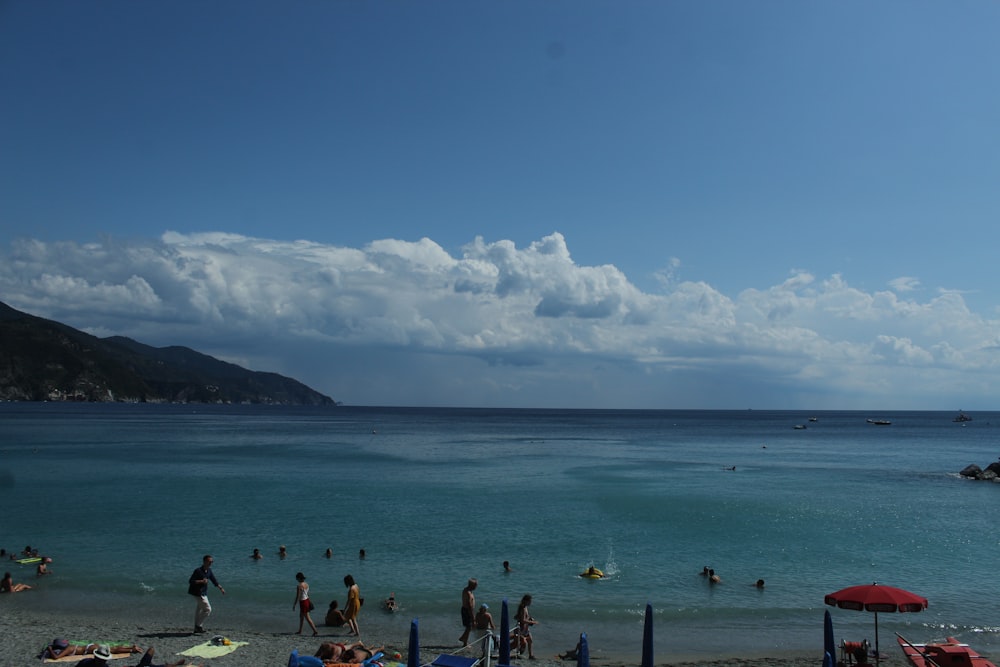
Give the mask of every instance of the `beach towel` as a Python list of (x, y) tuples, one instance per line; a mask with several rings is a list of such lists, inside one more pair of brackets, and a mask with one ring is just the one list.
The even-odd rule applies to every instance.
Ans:
[(204, 658), (208, 659), (220, 657), (231, 653), (241, 646), (247, 645), (249, 642), (232, 641), (229, 645), (217, 645), (212, 643), (212, 641), (207, 641), (179, 653), (179, 655), (190, 657)]
[[(91, 653), (87, 655), (69, 655), (57, 659), (47, 658), (43, 661), (47, 663), (54, 662), (65, 662), (76, 663), (88, 658), (93, 657)], [(121, 658), (126, 658), (130, 656), (127, 654), (112, 654), (111, 660), (115, 660)]]

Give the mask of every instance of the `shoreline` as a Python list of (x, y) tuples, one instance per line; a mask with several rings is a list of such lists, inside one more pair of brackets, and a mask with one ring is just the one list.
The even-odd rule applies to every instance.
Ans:
[[(135, 643), (144, 649), (155, 647), (157, 664), (180, 659), (177, 654), (219, 635), (248, 644), (229, 654), (208, 660), (188, 659), (189, 664), (208, 664), (222, 667), (235, 666), (284, 667), (292, 650), (298, 650), (300, 655), (313, 655), (322, 641), (349, 642), (346, 628), (332, 628), (318, 624), (319, 637), (311, 637), (307, 626), (302, 636), (289, 632), (265, 632), (230, 626), (220, 620), (220, 627), (215, 627), (209, 619), (205, 634), (194, 635), (190, 629), (154, 619), (105, 615), (96, 610), (92, 615), (26, 608), (10, 595), (0, 597), (0, 624), (5, 630), (5, 640), (0, 648), (3, 665), (35, 665), (39, 663), (37, 655), (54, 637), (62, 637), (72, 641), (121, 642)], [(815, 667), (823, 662), (818, 654), (794, 650), (747, 654), (735, 649), (702, 656), (684, 654), (655, 656), (654, 664), (660, 667), (734, 667), (741, 665), (756, 667)], [(610, 647), (592, 644), (590, 648), (591, 664), (597, 667), (620, 667), (640, 665), (642, 645)], [(388, 656), (399, 652), (405, 664), (408, 650), (408, 633), (390, 636), (381, 629), (366, 633), (362, 625), (362, 641), (369, 646), (384, 647)], [(549, 642), (536, 642), (536, 660), (513, 660), (514, 664), (531, 665), (535, 667), (572, 667), (576, 661), (558, 659), (557, 655), (571, 646), (554, 649)], [(433, 632), (426, 637), (421, 633), (421, 665), (427, 665), (440, 653), (472, 655), (459, 648), (456, 641), (447, 643)], [(135, 655), (110, 661), (111, 667), (137, 664), (141, 656)], [(297, 627), (297, 618), (289, 614), (288, 627)]]

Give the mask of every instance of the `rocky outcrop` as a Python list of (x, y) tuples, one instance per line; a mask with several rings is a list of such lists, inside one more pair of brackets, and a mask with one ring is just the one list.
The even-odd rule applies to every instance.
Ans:
[(996, 482), (1000, 482), (1000, 461), (989, 464), (984, 470), (975, 464), (970, 464), (959, 473), (961, 476), (972, 479)]

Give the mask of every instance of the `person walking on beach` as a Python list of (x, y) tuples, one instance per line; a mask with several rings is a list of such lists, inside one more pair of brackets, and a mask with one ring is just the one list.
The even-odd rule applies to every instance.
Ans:
[(206, 554), (203, 558), (202, 565), (195, 569), (189, 579), (189, 586), (188, 593), (198, 598), (195, 615), (194, 633), (204, 633), (203, 624), (212, 612), (212, 608), (207, 595), (209, 581), (225, 596), (225, 590), (218, 582), (211, 568), (214, 560), (211, 555)]
[(460, 638), (460, 642), (463, 646), (467, 646), (469, 637), (474, 624), (475, 608), (475, 599), (474, 592), (478, 584), (477, 579), (471, 577), (462, 592), (461, 617), (464, 631)]
[(538, 622), (530, 615), (529, 607), (532, 601), (531, 594), (525, 594), (520, 601), (515, 617), (518, 625), (518, 656), (527, 648), (529, 659), (535, 659), (533, 652), (533, 642), (531, 632), (531, 627)]
[(309, 613), (312, 609), (313, 605), (309, 597), (309, 587), (302, 572), (298, 572), (295, 576), (298, 583), (296, 589), (295, 601), (293, 603), (293, 611), (298, 605), (299, 611), (299, 626), (297, 634), (302, 634), (303, 621), (307, 622), (313, 631), (313, 636), (317, 636), (319, 633)]
[(346, 606), (344, 612), (344, 617), (350, 629), (349, 636), (359, 637), (360, 635), (357, 621), (357, 617), (360, 610), (361, 602), (359, 588), (352, 575), (349, 574), (344, 577), (344, 583), (348, 589)]

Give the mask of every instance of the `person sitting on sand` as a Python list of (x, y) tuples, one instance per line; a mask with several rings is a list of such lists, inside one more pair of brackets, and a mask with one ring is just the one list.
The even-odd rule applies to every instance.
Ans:
[(325, 626), (340, 627), (346, 624), (346, 619), (340, 609), (338, 609), (338, 604), (337, 600), (333, 600), (330, 604), (325, 617)]
[(32, 586), (22, 583), (13, 583), (11, 572), (6, 572), (2, 581), (0, 581), (0, 593), (14, 593), (32, 589)]
[(72, 644), (64, 638), (56, 638), (45, 648), (38, 657), (43, 660), (50, 659), (55, 660), (67, 656), (85, 656), (94, 654), (101, 646), (107, 646), (110, 654), (129, 654), (142, 652), (141, 648), (133, 644), (129, 645), (122, 644), (111, 646), (94, 643), (80, 644)]
[(866, 647), (860, 646), (854, 650), (853, 654), (855, 661), (857, 667), (870, 667), (871, 663), (869, 663)]
[(558, 654), (557, 657), (562, 660), (572, 660), (576, 661), (579, 660), (579, 653), (581, 649), (581, 644), (582, 643), (578, 642), (575, 648), (568, 650), (562, 654)]
[(490, 614), (488, 605), (484, 603), (480, 605), (474, 619), (474, 624), (477, 631), (477, 640), (482, 642), (482, 654), (484, 658), (492, 645), (485, 639), (493, 634), (495, 627), (492, 615)]

